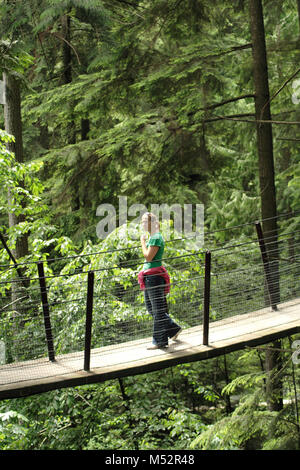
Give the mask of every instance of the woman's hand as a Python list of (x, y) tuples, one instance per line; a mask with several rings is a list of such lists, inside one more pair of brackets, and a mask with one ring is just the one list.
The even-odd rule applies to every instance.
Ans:
[(143, 254), (145, 258), (146, 261), (149, 262), (153, 259), (159, 249), (159, 247), (157, 246), (151, 246), (147, 248), (146, 245), (146, 240), (147, 236), (146, 234), (142, 234), (140, 238), (141, 243), (142, 247)]
[(145, 243), (146, 241), (147, 235), (144, 233), (143, 233), (140, 238), (141, 244)]

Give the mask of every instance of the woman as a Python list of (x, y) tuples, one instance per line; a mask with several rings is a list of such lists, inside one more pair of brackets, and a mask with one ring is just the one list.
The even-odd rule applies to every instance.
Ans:
[(141, 288), (145, 288), (144, 292), (145, 304), (148, 311), (154, 318), (153, 333), (153, 337), (152, 344), (147, 347), (147, 349), (167, 348), (168, 344), (168, 338), (176, 340), (182, 328), (174, 322), (167, 313), (168, 311), (166, 296), (170, 289), (170, 279), (168, 274), (161, 261), (164, 250), (164, 241), (159, 229), (159, 222), (154, 214), (147, 212), (142, 216), (142, 225), (144, 230), (150, 232), (150, 238), (146, 244), (146, 234), (141, 235), (141, 242), (143, 254), (145, 258), (143, 269), (139, 274), (139, 280)]

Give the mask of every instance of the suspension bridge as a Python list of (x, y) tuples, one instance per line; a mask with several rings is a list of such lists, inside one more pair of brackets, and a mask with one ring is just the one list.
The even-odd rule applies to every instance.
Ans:
[[(79, 255), (20, 263), (14, 259), (3, 237), (0, 238), (11, 258), (10, 264), (0, 265), (0, 291), (2, 296), (0, 306), (0, 399), (17, 398), (61, 388), (95, 383), (117, 378), (145, 373), (184, 363), (208, 359), (247, 347), (253, 347), (300, 332), (300, 227), (289, 218), (278, 216), (279, 232), (263, 234), (261, 220), (241, 226), (244, 234), (239, 242), (213, 243), (214, 233), (205, 234), (205, 249), (198, 250), (192, 240), (179, 239), (168, 241), (163, 262), (170, 275), (170, 292), (167, 297), (169, 313), (184, 329), (176, 341), (170, 341), (168, 349), (147, 350), (146, 346), (151, 342), (153, 319), (146, 311), (142, 292), (137, 281), (137, 275), (142, 265), (140, 247), (136, 245), (96, 253), (87, 251)], [(234, 234), (236, 226), (228, 229)]]

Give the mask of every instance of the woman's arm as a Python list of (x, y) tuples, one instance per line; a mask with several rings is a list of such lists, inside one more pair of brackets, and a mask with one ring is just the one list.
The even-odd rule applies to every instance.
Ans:
[(159, 248), (158, 246), (149, 246), (147, 249), (146, 243), (145, 236), (144, 233), (141, 237), (141, 242), (143, 254), (145, 258), (146, 261), (148, 262), (152, 261), (152, 260), (156, 254), (158, 252)]

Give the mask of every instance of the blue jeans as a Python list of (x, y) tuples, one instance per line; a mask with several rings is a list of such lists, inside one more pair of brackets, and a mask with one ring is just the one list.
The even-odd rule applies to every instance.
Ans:
[(145, 275), (145, 287), (144, 294), (145, 304), (148, 311), (153, 317), (154, 321), (153, 328), (153, 344), (163, 347), (168, 345), (168, 338), (172, 337), (180, 330), (180, 326), (173, 321), (168, 314), (168, 308), (164, 290), (165, 286), (165, 282), (162, 276), (158, 275)]

